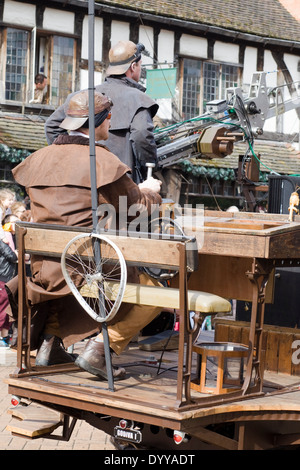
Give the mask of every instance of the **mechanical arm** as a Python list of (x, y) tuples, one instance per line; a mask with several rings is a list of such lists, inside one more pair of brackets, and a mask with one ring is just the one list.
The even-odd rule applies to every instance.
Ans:
[(171, 167), (184, 160), (191, 158), (224, 158), (232, 153), (236, 142), (241, 141), (246, 143), (246, 150), (239, 163), (239, 172), (238, 182), (243, 185), (243, 189), (251, 211), (255, 208), (256, 202), (251, 191), (256, 191), (259, 185), (257, 171), (249, 176), (246, 169), (253, 168), (252, 161), (256, 161), (258, 168), (260, 163), (253, 149), (254, 138), (263, 133), (264, 124), (267, 119), (300, 107), (300, 97), (297, 96), (284, 102), (279, 102), (280, 88), (268, 89), (266, 83), (266, 72), (256, 72), (253, 76), (247, 96), (243, 95), (242, 89), (237, 87), (226, 89), (226, 99), (208, 102), (206, 106), (206, 113), (198, 117), (157, 130), (155, 136), (157, 146), (158, 164), (159, 169)]
[(228, 89), (226, 99), (207, 102), (207, 112), (200, 116), (178, 124), (160, 129), (156, 132), (155, 137), (158, 149), (158, 166), (164, 168), (175, 164), (187, 158), (223, 158), (232, 153), (236, 141), (245, 141), (252, 148), (254, 137), (263, 133), (264, 124), (267, 119), (300, 106), (300, 97), (280, 104), (280, 109), (274, 101), (274, 90), (268, 91), (266, 84), (266, 72), (257, 72), (253, 75), (248, 95), (244, 97), (241, 89), (237, 87)]

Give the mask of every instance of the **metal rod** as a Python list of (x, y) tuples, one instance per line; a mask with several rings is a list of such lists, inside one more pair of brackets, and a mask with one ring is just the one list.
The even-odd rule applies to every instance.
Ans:
[[(93, 231), (96, 232), (98, 220), (97, 219), (97, 207), (98, 203), (97, 186), (96, 161), (95, 127), (95, 110), (94, 95), (95, 91), (94, 82), (94, 25), (95, 21), (94, 4), (94, 0), (89, 0), (88, 13), (89, 34), (88, 39), (89, 50), (88, 57), (88, 76), (89, 112), (89, 135), (90, 157), (91, 196), (92, 202), (92, 209)], [(109, 390), (114, 391), (114, 385), (112, 368), (109, 344), (109, 340), (106, 323), (102, 322), (102, 330), (104, 345)], [(96, 266), (100, 266), (100, 243), (95, 242), (95, 250)], [(101, 316), (105, 316), (104, 307), (104, 303), (99, 298), (100, 308), (103, 312)]]

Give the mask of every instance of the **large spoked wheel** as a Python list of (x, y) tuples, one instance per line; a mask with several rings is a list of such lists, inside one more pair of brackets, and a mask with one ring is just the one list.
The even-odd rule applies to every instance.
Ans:
[(109, 238), (104, 235), (92, 233), (93, 234), (81, 234), (73, 238), (66, 246), (62, 254), (61, 261), (62, 272), (69, 287), (72, 293), (80, 304), (91, 317), (98, 322), (104, 322), (112, 319), (116, 314), (122, 301), (126, 284), (127, 276), (126, 264), (123, 256), (119, 248)]

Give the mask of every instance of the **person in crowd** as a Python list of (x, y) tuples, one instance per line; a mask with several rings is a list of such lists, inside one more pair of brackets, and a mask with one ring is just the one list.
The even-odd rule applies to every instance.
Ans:
[(11, 190), (7, 188), (3, 188), (1, 189), (0, 190), (0, 217), (1, 221), (0, 226), (0, 238), (4, 243), (8, 243), (8, 241), (5, 233), (2, 226), (4, 217), (8, 214), (11, 213), (11, 207), (15, 200), (15, 193)]
[(15, 201), (11, 206), (10, 208), (12, 215), (13, 213), (16, 217), (20, 219), (22, 215), (27, 209), (25, 203), (24, 203), (21, 201)]
[(35, 104), (45, 104), (47, 100), (47, 86), (48, 82), (47, 78), (44, 74), (40, 73), (37, 73), (35, 77), (35, 84), (34, 97), (30, 102), (30, 103)]
[[(60, 135), (53, 144), (35, 152), (12, 170), (15, 180), (25, 188), (30, 198), (32, 219), (36, 223), (47, 223), (73, 226), (92, 227), (91, 191), (90, 182), (89, 119), (88, 91), (75, 93), (69, 101), (66, 116), (60, 126), (71, 133)], [(48, 365), (74, 361), (74, 357), (64, 349), (70, 345), (97, 332), (97, 336), (91, 338), (76, 363), (85, 370), (103, 379), (107, 378), (103, 339), (97, 323), (84, 312), (75, 298), (70, 292), (61, 271), (60, 259), (32, 255), (31, 261), (32, 276), (27, 282), (27, 296), (36, 314), (45, 319), (42, 329), (42, 342), (39, 347), (36, 358), (36, 365)], [(130, 168), (104, 146), (98, 143), (95, 145), (96, 151), (97, 190), (98, 204), (111, 204), (118, 214), (120, 196), (126, 196), (128, 208), (134, 204), (142, 205), (149, 215), (153, 205), (160, 204), (161, 198), (159, 194), (161, 182), (152, 177), (137, 185), (129, 176)], [(111, 351), (119, 355), (134, 336), (159, 313), (160, 309), (144, 306), (122, 304), (113, 322), (107, 327)], [(112, 104), (110, 99), (105, 95), (95, 91), (95, 141), (105, 141), (108, 137)], [(123, 368), (114, 368), (114, 379), (121, 379), (126, 375)], [(140, 275), (135, 271), (132, 275), (138, 283)]]
[(6, 237), (8, 241), (8, 244), (13, 251), (15, 251), (16, 247), (15, 234), (15, 223), (20, 220), (18, 217), (13, 214), (8, 214), (4, 217), (3, 222), (3, 229), (6, 234)]
[[(154, 126), (152, 120), (158, 110), (158, 105), (145, 93), (145, 89), (139, 82), (141, 74), (142, 53), (145, 48), (143, 44), (135, 44), (131, 41), (120, 41), (109, 50), (109, 66), (106, 71), (106, 79), (102, 84), (95, 87), (96, 91), (110, 97), (114, 105), (114, 111), (112, 115), (109, 136), (105, 143), (112, 153), (119, 157), (121, 161), (131, 168), (133, 180), (138, 183), (144, 180), (147, 174), (146, 162), (157, 164), (157, 149), (153, 134)], [(65, 104), (59, 107), (47, 120), (45, 126), (46, 139), (50, 145), (59, 134), (67, 132), (59, 125), (64, 119), (69, 100), (74, 94), (70, 94)]]
[(3, 217), (8, 214), (11, 213), (11, 207), (14, 202), (15, 202), (16, 196), (14, 192), (8, 188), (4, 188), (0, 189), (0, 204), (3, 209), (4, 214)]
[[(20, 221), (31, 222), (31, 210), (26, 210), (26, 206), (21, 202), (15, 202), (11, 207), (12, 211), (16, 211), (11, 214), (6, 215), (3, 221), (3, 230), (5, 231), (7, 239), (8, 239), (8, 243), (13, 250), (17, 249), (16, 248), (16, 239), (15, 226), (16, 222)], [(25, 265), (26, 275), (29, 276), (31, 275), (30, 264), (30, 255), (25, 253)], [(14, 215), (18, 213), (20, 215)]]
[[(9, 300), (8, 295), (5, 288), (5, 284), (15, 276), (18, 258), (18, 252), (16, 251), (14, 243), (10, 232), (7, 232), (7, 238), (10, 242), (5, 243), (0, 239), (0, 336), (0, 347), (9, 347), (9, 329), (11, 324), (7, 309), (9, 308)], [(5, 217), (13, 217), (9, 215)]]

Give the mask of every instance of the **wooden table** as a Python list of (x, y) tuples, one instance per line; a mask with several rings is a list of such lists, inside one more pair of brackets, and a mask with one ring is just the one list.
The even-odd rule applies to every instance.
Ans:
[[(193, 223), (193, 217), (186, 217), (186, 213), (182, 220), (186, 234), (196, 236), (198, 242), (199, 262), (199, 269), (190, 276), (188, 283), (189, 289), (197, 289), (216, 294), (225, 298), (248, 301), (252, 302), (249, 342), (249, 353), (246, 377), (243, 387), (243, 394), (262, 390), (262, 379), (263, 371), (261, 365), (262, 354), (261, 347), (265, 303), (271, 303), (273, 299), (275, 267), (300, 266), (300, 217), (296, 216), (294, 222), (289, 222), (287, 214), (233, 213), (218, 211), (204, 211), (204, 218), (197, 217), (197, 227)], [(195, 216), (192, 210), (190, 215)]]

